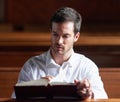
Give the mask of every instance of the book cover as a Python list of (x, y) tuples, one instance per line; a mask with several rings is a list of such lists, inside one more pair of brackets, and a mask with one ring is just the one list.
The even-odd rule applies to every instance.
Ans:
[(26, 82), (18, 83), (14, 86), (16, 97), (17, 98), (21, 99), (22, 98), (79, 98), (79, 97), (77, 93), (76, 85), (74, 83), (60, 82), (49, 81), (45, 79), (41, 79), (39, 80), (35, 80)]

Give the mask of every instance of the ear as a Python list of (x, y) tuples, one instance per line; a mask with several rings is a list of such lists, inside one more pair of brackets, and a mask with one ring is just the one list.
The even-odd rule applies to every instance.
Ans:
[(74, 43), (75, 42), (79, 39), (80, 33), (79, 32), (75, 35), (74, 39)]

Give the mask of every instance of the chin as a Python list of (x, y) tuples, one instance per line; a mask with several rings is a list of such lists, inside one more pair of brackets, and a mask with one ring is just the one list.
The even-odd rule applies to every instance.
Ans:
[(64, 55), (64, 53), (60, 51), (58, 51), (57, 54), (62, 55)]

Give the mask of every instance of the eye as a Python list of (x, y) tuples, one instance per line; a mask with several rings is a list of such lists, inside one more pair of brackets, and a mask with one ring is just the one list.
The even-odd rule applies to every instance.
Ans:
[(65, 34), (64, 36), (63, 34), (63, 38), (69, 38), (71, 36), (69, 34)]
[(53, 36), (58, 37), (58, 34), (54, 34)]
[(54, 37), (58, 37), (58, 34), (53, 32), (52, 34)]

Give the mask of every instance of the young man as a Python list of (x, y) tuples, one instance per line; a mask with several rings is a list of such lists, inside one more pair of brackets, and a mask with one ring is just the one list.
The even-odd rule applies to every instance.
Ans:
[(78, 12), (71, 8), (67, 7), (63, 7), (63, 8), (58, 9), (52, 17), (51, 20), (51, 46), (49, 50), (41, 55), (35, 56), (29, 59), (24, 65), (21, 71), (18, 79), (18, 83), (25, 81), (36, 80), (44, 77), (45, 78), (49, 80), (54, 79), (55, 77), (56, 81), (75, 83), (77, 86), (77, 92), (80, 97), (82, 97), (82, 99), (90, 99), (95, 98), (93, 99), (107, 98), (107, 95), (104, 89), (103, 84), (99, 75), (98, 69), (94, 62), (93, 62), (89, 59), (83, 55), (74, 52), (73, 47), (74, 44), (78, 39), (80, 35), (80, 29), (82, 20), (81, 16)]

